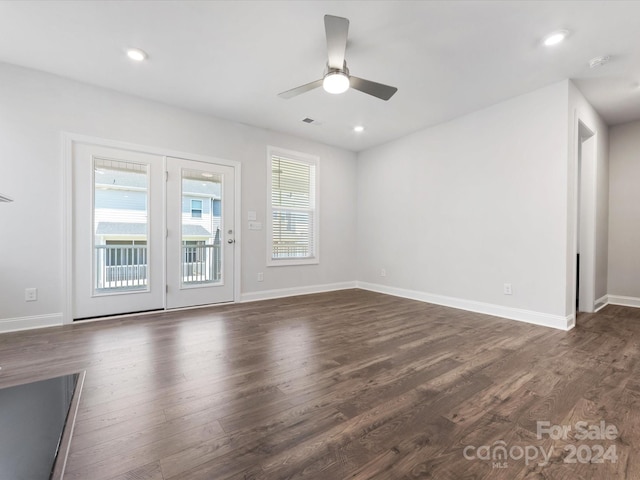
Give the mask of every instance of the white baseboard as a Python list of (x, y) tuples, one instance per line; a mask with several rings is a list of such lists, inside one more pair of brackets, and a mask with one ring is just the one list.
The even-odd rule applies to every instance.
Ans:
[(608, 294), (608, 304), (633, 307), (640, 308), (640, 298), (636, 297), (620, 296), (616, 295), (612, 295)]
[(595, 301), (595, 306), (594, 313), (597, 313), (609, 304), (609, 295), (605, 295)]
[(240, 303), (280, 298), (326, 292), (357, 288), (357, 282), (353, 281), (349, 282), (344, 282), (328, 284), (299, 287), (295, 287), (280, 289), (267, 290), (256, 292), (250, 292), (241, 294), (240, 299)]
[[(337, 283), (261, 291), (241, 294), (240, 303), (264, 300), (357, 288), (440, 305), (529, 323), (564, 330), (570, 330), (576, 324), (572, 314), (566, 317), (527, 310), (439, 295), (364, 282), (351, 281)], [(14, 318), (0, 319), (0, 333), (46, 327), (63, 325), (63, 313)], [(619, 305), (636, 307), (640, 308), (640, 298), (609, 295), (600, 299), (596, 303)]]
[(57, 313), (53, 314), (39, 315), (34, 316), (0, 319), (0, 333), (46, 327), (59, 326), (63, 324), (63, 318), (62, 313)]
[(561, 316), (521, 309), (445, 296), (381, 285), (364, 282), (357, 282), (357, 287), (363, 289), (372, 291), (449, 307), (496, 316), (509, 319), (564, 330), (569, 330), (575, 327), (575, 320), (573, 315), (565, 316)]

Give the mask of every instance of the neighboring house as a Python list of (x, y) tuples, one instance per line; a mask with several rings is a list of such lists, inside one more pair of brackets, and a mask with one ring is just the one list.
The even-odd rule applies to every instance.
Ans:
[[(135, 289), (147, 286), (147, 225), (148, 213), (147, 174), (142, 171), (135, 171), (133, 164), (119, 165), (107, 160), (97, 160), (95, 172), (94, 222), (96, 260), (96, 286), (98, 290), (119, 288)], [(182, 184), (182, 271), (184, 283), (199, 283), (219, 279), (220, 266), (219, 251), (221, 218), (220, 182), (184, 178)]]

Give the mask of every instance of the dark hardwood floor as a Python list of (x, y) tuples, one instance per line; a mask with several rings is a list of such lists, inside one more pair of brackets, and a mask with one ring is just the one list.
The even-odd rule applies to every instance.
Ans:
[[(576, 330), (566, 332), (359, 290), (346, 291), (81, 324), (0, 335), (0, 387), (82, 370), (87, 372), (65, 478), (86, 480), (227, 479), (427, 479), (450, 480), (473, 479), (640, 479), (640, 309), (607, 306), (601, 313), (580, 316)], [(592, 430), (602, 421), (619, 429), (615, 439), (578, 440), (575, 426), (582, 420)], [(537, 421), (573, 428), (567, 438), (554, 440), (547, 434), (537, 437)], [(484, 459), (499, 451), (498, 446), (505, 446), (508, 458)], [(541, 448), (553, 451), (548, 464), (542, 464)]]

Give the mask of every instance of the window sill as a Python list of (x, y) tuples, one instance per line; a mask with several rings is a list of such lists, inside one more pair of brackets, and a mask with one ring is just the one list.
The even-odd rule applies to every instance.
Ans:
[(280, 266), (287, 266), (310, 265), (315, 265), (319, 264), (319, 259), (316, 257), (312, 258), (298, 259), (285, 259), (277, 260), (269, 259), (267, 262), (267, 267)]

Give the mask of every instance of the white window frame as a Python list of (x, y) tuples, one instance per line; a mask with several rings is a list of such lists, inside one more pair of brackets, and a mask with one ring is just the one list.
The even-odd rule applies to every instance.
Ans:
[[(319, 202), (320, 178), (320, 160), (318, 156), (308, 154), (271, 146), (267, 146), (267, 153), (267, 233), (266, 237), (267, 245), (267, 266), (279, 266), (308, 265), (319, 264), (320, 260), (320, 237), (319, 230), (320, 224), (319, 220), (320, 216)], [(277, 259), (272, 258), (273, 244), (273, 217), (272, 194), (272, 160), (274, 156), (283, 157), (294, 161), (311, 165), (315, 167), (315, 189), (313, 214), (313, 241), (314, 251), (312, 257), (299, 258)]]

